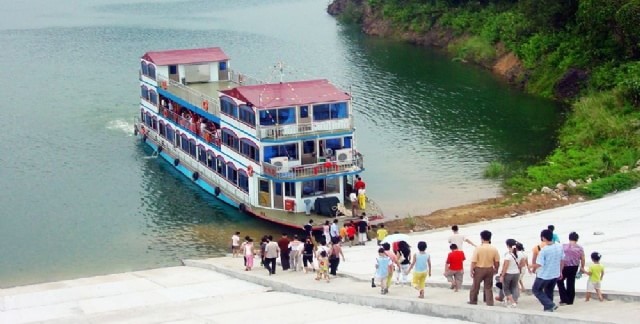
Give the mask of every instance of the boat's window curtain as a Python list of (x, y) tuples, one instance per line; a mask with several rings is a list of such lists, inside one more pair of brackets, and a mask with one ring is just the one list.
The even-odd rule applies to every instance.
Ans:
[(230, 162), (227, 165), (227, 178), (231, 183), (236, 184), (237, 184), (238, 174), (236, 167)]
[(330, 119), (330, 109), (328, 104), (321, 104), (317, 105), (313, 105), (313, 117), (314, 121), (319, 121), (326, 120)]
[(157, 119), (158, 118), (154, 117), (152, 119), (152, 128), (155, 130), (157, 130)]
[(159, 132), (162, 137), (166, 137), (166, 127), (163, 121), (161, 120), (159, 123)]
[(264, 146), (264, 162), (270, 163), (270, 159), (274, 157), (278, 157), (287, 156), (291, 160), (298, 160), (299, 158), (298, 150), (298, 146), (295, 142), (291, 144), (280, 145), (270, 146)]
[(221, 97), (220, 101), (221, 105), (221, 111), (227, 115), (237, 119), (238, 117), (238, 108), (236, 104), (230, 98), (226, 97)]
[(224, 158), (222, 156), (218, 156), (217, 159), (216, 168), (216, 172), (222, 176), (222, 177), (226, 177), (226, 170)]
[(249, 191), (249, 181), (247, 173), (243, 170), (240, 170), (238, 173), (238, 185), (241, 190), (246, 193), (250, 192)]
[(348, 137), (344, 137), (344, 148), (351, 148), (352, 146), (352, 136), (346, 136)]
[(339, 103), (332, 103), (330, 106), (331, 119), (338, 119), (347, 118), (348, 116), (348, 111), (346, 102), (341, 102)]
[(255, 127), (256, 123), (256, 120), (254, 111), (249, 106), (245, 105), (240, 105), (239, 108), (239, 119), (244, 123), (253, 127)]
[(254, 161), (258, 162), (260, 161), (259, 154), (259, 150), (257, 146), (252, 142), (249, 140), (245, 139), (241, 139), (240, 142), (240, 153), (245, 156)]
[(286, 108), (281, 108), (277, 109), (277, 123), (282, 125), (285, 124), (294, 124), (296, 121), (295, 108), (293, 107), (290, 107)]
[(275, 118), (272, 114), (270, 110), (260, 110), (259, 113), (259, 117), (260, 125), (266, 126), (273, 125), (277, 122)]

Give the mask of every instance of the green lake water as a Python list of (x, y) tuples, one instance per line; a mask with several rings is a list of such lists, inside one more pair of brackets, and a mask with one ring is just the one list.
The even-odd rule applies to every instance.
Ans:
[(365, 156), (367, 191), (392, 219), (396, 215), (419, 214), (499, 195), (499, 182), (482, 178), (482, 172), (490, 161), (533, 163), (553, 149), (556, 128), (563, 121), (560, 109), (553, 103), (515, 91), (486, 71), (457, 62), (428, 49), (362, 35), (357, 28), (342, 26), (326, 13), (326, 0), (274, 0), (116, 1), (102, 0), (16, 1), (0, 0), (0, 41), (3, 45), (0, 56), (1, 138), (0, 149), (0, 287), (165, 266), (178, 265), (180, 259), (209, 257), (225, 252), (232, 231), (258, 236), (264, 233), (279, 233), (282, 229), (242, 215), (212, 198), (173, 171), (169, 165), (148, 158), (149, 152), (132, 137), (132, 126), (139, 102), (138, 75), (139, 57), (148, 50), (220, 46), (232, 58), (231, 67), (261, 79), (277, 80), (272, 72), (275, 62), (284, 62), (288, 79), (325, 78), (353, 94), (356, 113), (356, 142)]

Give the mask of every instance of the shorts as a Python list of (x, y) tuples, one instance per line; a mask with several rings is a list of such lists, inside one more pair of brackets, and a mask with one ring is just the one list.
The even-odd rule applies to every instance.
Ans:
[(356, 238), (353, 236), (349, 236), (349, 240), (352, 241)]
[(601, 282), (596, 282), (588, 281), (587, 286), (587, 292), (595, 293), (597, 288), (599, 291), (601, 288)]

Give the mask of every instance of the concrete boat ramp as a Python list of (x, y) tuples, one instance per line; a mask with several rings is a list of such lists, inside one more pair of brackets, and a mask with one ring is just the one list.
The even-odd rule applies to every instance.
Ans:
[[(329, 283), (313, 280), (315, 274), (279, 270), (270, 277), (266, 270), (258, 266), (252, 271), (244, 271), (242, 259), (228, 257), (200, 260), (183, 260), (185, 266), (156, 269), (4, 289), (0, 290), (0, 323), (109, 323), (113, 322), (148, 323), (330, 323), (342, 322), (377, 323), (428, 321), (435, 323), (637, 323), (640, 316), (640, 244), (637, 231), (640, 226), (640, 188), (598, 200), (515, 218), (509, 218), (464, 226), (461, 231), (477, 244), (479, 232), (485, 228), (494, 232), (494, 243), (501, 252), (505, 252), (504, 239), (512, 237), (524, 243), (528, 251), (539, 239), (540, 229), (554, 223), (562, 241), (574, 230), (580, 234), (580, 241), (588, 255), (595, 250), (602, 252), (606, 273), (602, 284), (607, 300), (584, 302), (585, 277), (577, 282), (577, 296), (574, 305), (560, 307), (555, 313), (545, 313), (536, 299), (527, 292), (521, 297), (517, 308), (513, 309), (501, 306), (467, 305), (470, 278), (465, 276), (465, 289), (456, 293), (447, 288), (442, 275), (447, 248), (446, 238), (451, 232), (447, 229), (411, 234), (409, 243), (414, 247), (419, 240), (427, 241), (432, 258), (433, 277), (429, 279), (425, 299), (418, 299), (416, 290), (409, 287), (392, 286), (388, 295), (380, 295), (379, 290), (369, 287), (377, 248), (372, 241), (365, 246), (343, 247), (346, 260), (340, 264), (337, 277)], [(525, 286), (530, 288), (534, 276), (525, 276)], [(464, 246), (465, 253), (470, 257), (473, 248)]]

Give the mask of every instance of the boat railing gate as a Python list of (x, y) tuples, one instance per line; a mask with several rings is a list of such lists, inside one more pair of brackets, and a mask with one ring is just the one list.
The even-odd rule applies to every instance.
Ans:
[(215, 98), (204, 94), (183, 84), (170, 79), (158, 74), (157, 78), (162, 88), (177, 96), (193, 105), (202, 109), (214, 115), (219, 116), (220, 114), (220, 106), (218, 98)]
[(313, 134), (328, 133), (340, 130), (348, 131), (353, 130), (353, 120), (350, 116), (349, 118), (337, 119), (322, 121), (318, 121), (306, 123), (287, 124), (285, 125), (279, 124), (266, 126), (264, 125), (258, 125), (257, 128), (258, 137), (261, 139), (266, 138), (272, 138), (274, 139), (298, 136), (302, 134)]
[(266, 82), (239, 72), (232, 69), (228, 69), (229, 73), (229, 75), (228, 73), (229, 81), (233, 82), (241, 86), (266, 84)]
[(231, 199), (238, 203), (244, 203), (247, 208), (251, 206), (248, 195), (237, 187), (226, 181), (217, 179), (207, 176), (208, 172), (214, 172), (203, 164), (193, 161), (193, 157), (179, 149), (177, 145), (171, 143), (161, 136), (154, 130), (151, 129), (147, 133), (147, 137), (152, 139), (160, 146), (165, 148), (172, 147), (171, 153), (184, 165), (193, 172), (198, 172), (201, 179), (204, 178), (207, 182), (215, 187), (219, 187), (221, 191)]

